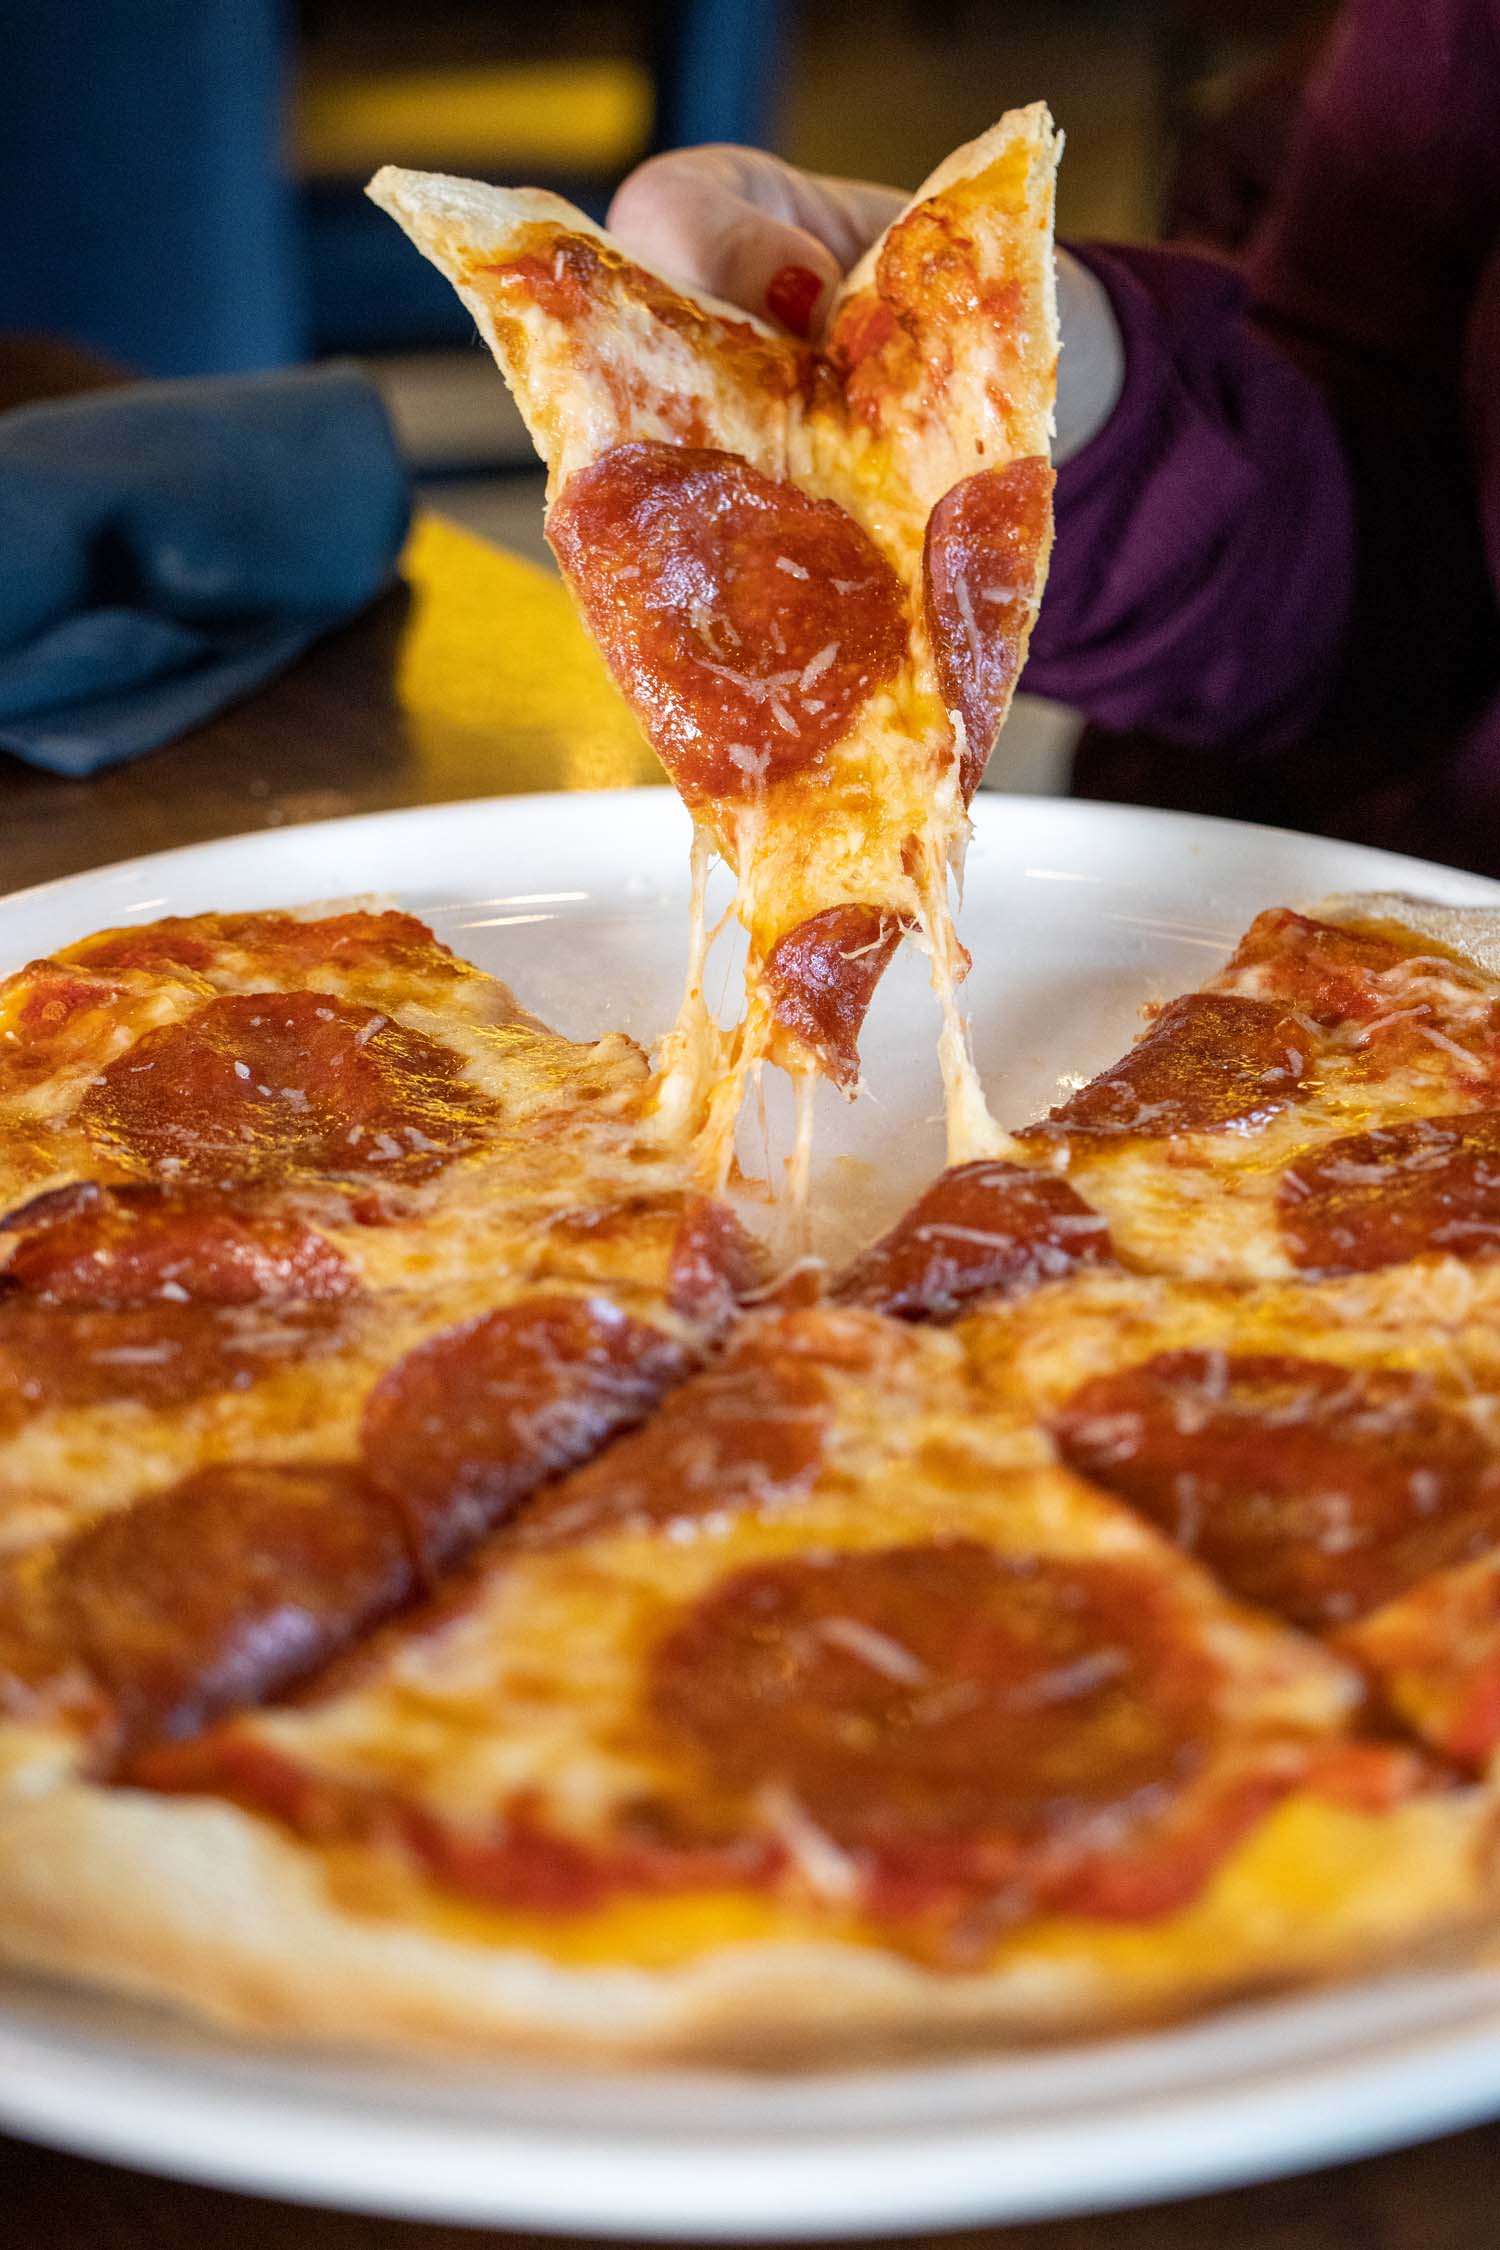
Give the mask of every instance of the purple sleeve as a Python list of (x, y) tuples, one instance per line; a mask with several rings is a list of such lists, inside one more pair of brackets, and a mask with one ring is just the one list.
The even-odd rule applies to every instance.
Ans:
[(1026, 673), (1027, 688), (1076, 705), (1098, 722), (1120, 730), (1146, 726), (1182, 744), (1277, 748), (1305, 730), (1327, 695), (1348, 621), (1354, 518), (1340, 444), (1315, 386), (1249, 324), (1242, 280), (1216, 260), (1183, 252), (1086, 246), (1077, 250), (1107, 287), (1121, 327), (1126, 366), (1124, 391), (1107, 425), (1058, 475), (1056, 546)]
[(1351, 745), (1351, 767), (1408, 760), (1455, 723), (1476, 680), (1476, 643), (1493, 614), (1479, 548), (1474, 453), (1460, 413), (1463, 323), (1500, 208), (1500, 0), (1350, 0), (1307, 86), (1277, 191), (1240, 273), (1188, 251), (1086, 247), (1081, 253), (1110, 291), (1128, 360), (1124, 396), (1107, 426), (1059, 475), (1057, 546), (1025, 684), (1074, 704), (1105, 728), (1265, 759), (1309, 736)]

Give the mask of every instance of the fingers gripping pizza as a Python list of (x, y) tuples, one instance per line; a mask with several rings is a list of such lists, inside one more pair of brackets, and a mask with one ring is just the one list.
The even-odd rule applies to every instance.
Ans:
[(572, 1047), (400, 914), (212, 915), (101, 935), (18, 973), (0, 1000), (0, 1955), (180, 2002), (238, 2026), (409, 2044), (431, 2039), (782, 2060), (1106, 2026), (1438, 1946), (1492, 1926), (1500, 1665), (1500, 1268), (1488, 1120), (1500, 1077), (1500, 974), (1490, 924), (1377, 899), (1263, 916), (1204, 991), (1157, 1007), (1137, 1046), (992, 1156), (951, 1168), (842, 1274), (767, 1276), (750, 1241), (652, 1129), (647, 1059), (621, 1038)]
[[(586, 622), (697, 824), (695, 927), (685, 1005), (664, 1053), (659, 1108), (723, 1176), (745, 1078), (767, 1057), (808, 1087), (817, 1073), (852, 1091), (858, 1076), (858, 1032), (875, 986), (905, 930), (927, 946), (946, 1016), (942, 1047), (952, 1157), (981, 1154), (994, 1142), (952, 992), (967, 963), (952, 929), (949, 883), (961, 870), (968, 803), (1006, 715), (1042, 590), (1051, 538), (1049, 443), (1057, 348), (1050, 235), (1057, 136), (1040, 106), (1013, 114), (945, 162), (842, 286), (821, 348), (804, 346), (633, 261), (584, 215), (554, 196), (385, 169), (370, 190), (457, 286), (508, 379), (549, 470), (548, 534)], [(745, 1021), (728, 1033), (713, 1026), (703, 998), (703, 879), (710, 847), (732, 865), (750, 947)]]

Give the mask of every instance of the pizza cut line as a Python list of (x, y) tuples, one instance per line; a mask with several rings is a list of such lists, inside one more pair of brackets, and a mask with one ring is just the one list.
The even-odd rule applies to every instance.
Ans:
[[(549, 470), (547, 533), (584, 620), (695, 820), (693, 932), (684, 1004), (661, 1053), (658, 1111), (669, 1133), (691, 1133), (712, 1181), (726, 1177), (744, 1088), (768, 1059), (790, 1071), (807, 1105), (818, 1075), (855, 1090), (860, 1026), (881, 974), (907, 931), (927, 949), (944, 1017), (940, 1044), (952, 1160), (996, 1147), (953, 993), (968, 964), (953, 928), (949, 887), (961, 877), (969, 801), (1005, 719), (1041, 596), (1051, 541), (1050, 437), (1057, 351), (1052, 254), (1053, 179), (1061, 143), (1043, 107), (1015, 112), (943, 164), (840, 287), (821, 346), (805, 345), (646, 267), (561, 198), (386, 168), (369, 190), (456, 286), (506, 377)], [(704, 874), (711, 849), (730, 864), (749, 945), (744, 1020), (723, 1029), (705, 1003)], [(792, 1191), (806, 1194), (805, 1136)]]
[[(1500, 1079), (1500, 962), (1492, 922), (1375, 898), (1263, 915), (1203, 992), (1158, 1006), (1130, 1052), (992, 1155), (950, 1168), (844, 1271), (776, 1273), (655, 1129), (648, 1062), (624, 1039), (570, 1046), (406, 915), (206, 915), (83, 940), (0, 989), (0, 1957), (185, 2005), (234, 2026), (411, 2047), (434, 2041), (781, 2062), (1098, 2029), (1483, 1939), (1496, 1913), (1494, 1758), (1500, 1738), (1500, 1285), (1486, 1124)], [(1230, 1214), (1215, 1257), (1198, 1215), (1212, 1185)]]

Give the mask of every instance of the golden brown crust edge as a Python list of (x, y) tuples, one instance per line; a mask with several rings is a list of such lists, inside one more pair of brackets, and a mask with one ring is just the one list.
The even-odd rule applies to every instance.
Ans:
[[(1470, 1958), (1497, 1905), (1492, 1799), (1479, 1789), (1413, 1803), (1352, 1838), (1335, 1816), (1302, 1800), (1278, 1846), (1300, 1870), (1284, 1897), (1255, 1873), (1255, 1849), (1237, 1854), (1203, 1906), (1171, 1921), (1127, 1930), (1073, 1923), (1017, 1945), (1001, 1967), (973, 1975), (941, 1975), (864, 1947), (827, 1942), (732, 1945), (674, 1969), (571, 1967), (519, 1949), (446, 1937), (409, 1922), (354, 1913), (333, 1896), (316, 1853), (228, 1803), (151, 1797), (73, 1784), (13, 1812), (0, 1823), (0, 1960), (140, 1998), (171, 2003), (238, 2033), (348, 2047), (468, 2052), (550, 2051), (573, 2061), (694, 2060), (783, 2070), (869, 2062), (1158, 2024), (1217, 2002), (1463, 1948)], [(1315, 1823), (1334, 1821), (1334, 1857), (1352, 1877), (1319, 1902), (1306, 1873), (1330, 1840)]]
[(1334, 894), (1311, 905), (1305, 910), (1316, 918), (1339, 923), (1368, 921), (1397, 923), (1460, 954), (1487, 976), (1500, 978), (1500, 905), (1448, 904), (1395, 892)]

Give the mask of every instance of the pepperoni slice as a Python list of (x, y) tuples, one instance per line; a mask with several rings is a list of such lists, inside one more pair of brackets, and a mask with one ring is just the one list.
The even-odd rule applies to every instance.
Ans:
[(824, 1358), (800, 1351), (792, 1318), (744, 1333), (725, 1357), (666, 1398), (647, 1428), (625, 1438), (600, 1459), (537, 1501), (527, 1514), (522, 1533), (530, 1543), (552, 1545), (574, 1540), (604, 1528), (679, 1521), (780, 1503), (810, 1487), (820, 1470), (832, 1411)]
[(1171, 1613), (1158, 1584), (1138, 1566), (1002, 1555), (970, 1539), (863, 1552), (823, 1552), (755, 1565), (715, 1585), (654, 1652), (649, 1707), (669, 1741), (697, 1756), (705, 1804), (748, 1801), (789, 1827), (808, 1827), (855, 1862), (851, 1875), (886, 1895), (968, 1884), (1035, 1892), (1098, 1851), (1101, 1816), (1114, 1852), (1137, 1824), (1151, 1821), (1202, 1766), (1213, 1719), (1217, 1667)]
[(764, 982), (778, 1027), (796, 1043), (799, 1060), (810, 1052), (818, 1067), (842, 1087), (853, 1087), (859, 1075), (858, 1038), (874, 991), (900, 941), (903, 925), (887, 911), (874, 905), (853, 904), (826, 909), (782, 936), (770, 950), (764, 966)]
[(726, 1205), (709, 1195), (688, 1196), (672, 1241), (666, 1298), (673, 1311), (713, 1332), (729, 1321), (738, 1303), (762, 1282), (765, 1260), (760, 1246)]
[(833, 1287), (834, 1300), (914, 1320), (949, 1321), (976, 1297), (1017, 1294), (1082, 1267), (1111, 1264), (1113, 1252), (1107, 1225), (1062, 1178), (1004, 1162), (980, 1161), (945, 1171), (886, 1235), (864, 1252)]
[(1469, 1420), (1438, 1398), (1424, 1377), (1392, 1370), (1358, 1371), (1289, 1355), (1178, 1351), (1085, 1383), (1056, 1418), (1053, 1434), (1068, 1465), (1149, 1516), (1239, 1594), (1310, 1628), (1330, 1627), (1364, 1614), (1428, 1573), (1487, 1550), (1500, 1540), (1500, 1468)]
[(1301, 1267), (1333, 1272), (1365, 1271), (1429, 1254), (1481, 1259), (1500, 1253), (1500, 1111), (1479, 1112), (1414, 1120), (1325, 1143), (1289, 1165), (1278, 1188), (1277, 1209), (1283, 1240), (1294, 1263)]
[[(240, 1210), (213, 1193), (167, 1192), (149, 1184), (106, 1191), (92, 1187), (69, 1208), (38, 1213), (3, 1273), (11, 1285), (50, 1304), (107, 1308), (164, 1302), (239, 1305), (265, 1300), (332, 1301), (356, 1293), (357, 1277), (336, 1248), (312, 1228), (294, 1217)], [(13, 1229), (27, 1225), (24, 1211), (8, 1222)]]
[(259, 1314), (254, 1306), (239, 1311), (165, 1302), (118, 1310), (53, 1307), (17, 1296), (0, 1304), (0, 1434), (10, 1433), (47, 1409), (85, 1407), (124, 1401), (155, 1410), (172, 1410), (219, 1390), (247, 1388), (292, 1359), (307, 1359), (337, 1348), (347, 1332), (342, 1308), (329, 1304), (286, 1304)]
[(212, 1000), (182, 1022), (147, 1033), (105, 1069), (80, 1106), (78, 1118), (102, 1152), (129, 1173), (227, 1185), (308, 1175), (341, 1177), (377, 1171), (385, 1179), (420, 1180), (476, 1143), (495, 1114), (495, 1104), (463, 1078), (462, 1057), (373, 1009), (314, 992), (228, 995)]
[(927, 621), (945, 708), (960, 713), (965, 728), (960, 782), (966, 803), (978, 786), (1009, 705), (1022, 664), (1051, 540), (1054, 474), (1044, 457), (1028, 457), (972, 475), (953, 487), (931, 511), (925, 537), (923, 571)]
[(896, 672), (907, 650), (901, 583), (869, 537), (836, 503), (812, 500), (790, 483), (768, 479), (737, 455), (701, 447), (638, 443), (618, 447), (571, 478), (548, 516), (548, 535), (592, 632), (680, 792), (691, 803), (714, 797), (740, 798), (812, 764), (847, 733), (870, 694)]
[(361, 1444), (368, 1474), (399, 1504), (428, 1569), (442, 1568), (510, 1514), (540, 1483), (589, 1458), (617, 1431), (643, 1420), (666, 1390), (689, 1371), (686, 1348), (650, 1325), (631, 1319), (605, 1300), (557, 1296), (529, 1298), (446, 1331), (410, 1352), (377, 1383), (366, 1405)]
[(1311, 1062), (1308, 1034), (1273, 1004), (1226, 994), (1196, 993), (1175, 1000), (1162, 1010), (1146, 1034), (1122, 1060), (1052, 1110), (1035, 1132), (1154, 1139), (1191, 1131), (1252, 1130), (1295, 1100), (1307, 1081)]
[(225, 1710), (262, 1701), (326, 1661), (366, 1626), (408, 1598), (415, 1586), (414, 1568), (394, 1510), (353, 1470), (336, 1466), (285, 1466), (251, 1462), (209, 1468), (92, 1526), (63, 1547), (36, 1586), (0, 1597), (0, 1645), (35, 1648), (38, 1670), (63, 1647), (103, 1690), (113, 1748), (186, 1736)]

